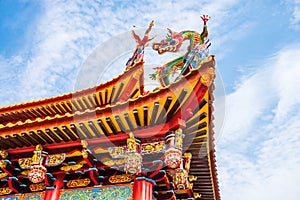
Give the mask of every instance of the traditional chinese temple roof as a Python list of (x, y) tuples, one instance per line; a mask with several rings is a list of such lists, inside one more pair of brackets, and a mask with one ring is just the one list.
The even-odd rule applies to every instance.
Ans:
[(128, 69), (122, 74), (108, 82), (86, 89), (63, 95), (45, 99), (9, 106), (0, 108), (0, 126), (9, 123), (25, 122), (27, 120), (32, 121), (49, 117), (53, 118), (57, 115), (64, 116), (62, 115), (78, 112), (83, 112), (88, 109), (94, 109), (100, 107), (104, 107), (107, 105), (112, 105), (118, 102), (123, 102), (129, 99), (133, 99), (143, 93), (143, 69), (142, 62)]
[[(175, 81), (149, 92), (145, 93), (143, 86), (144, 77), (143, 62), (132, 63), (124, 73), (108, 82), (91, 88), (60, 96), (47, 99), (0, 108), (0, 173), (0, 196), (31, 192), (42, 191), (47, 187), (51, 187), (56, 179), (63, 177), (65, 183), (64, 188), (85, 187), (91, 187), (99, 185), (111, 185), (132, 182), (135, 175), (126, 174), (124, 165), (126, 142), (131, 132), (140, 143), (143, 166), (140, 173), (146, 177), (150, 177), (155, 183), (154, 191), (156, 199), (191, 199), (216, 200), (220, 199), (218, 184), (214, 143), (213, 120), (213, 85), (215, 61), (214, 56), (210, 56), (203, 60), (194, 68), (184, 73)], [(183, 145), (184, 158), (191, 157), (190, 164), (186, 164), (186, 168), (189, 172), (188, 180), (192, 184), (184, 188), (178, 188), (174, 182), (174, 171), (163, 164), (166, 150), (165, 138), (169, 137), (177, 129), (182, 129), (184, 136)], [(35, 156), (42, 154), (45, 159), (44, 166), (47, 171), (43, 183), (34, 183), (28, 179), (35, 162)], [(183, 59), (178, 59), (176, 64), (183, 63)], [(173, 67), (176, 63), (167, 64)]]

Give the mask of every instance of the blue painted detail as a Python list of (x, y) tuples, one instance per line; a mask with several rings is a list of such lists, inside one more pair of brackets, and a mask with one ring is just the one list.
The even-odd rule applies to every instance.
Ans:
[(46, 187), (46, 190), (54, 190), (56, 188), (53, 186), (50, 186)]
[(7, 164), (12, 164), (10, 160), (5, 159), (4, 162), (9, 163)]
[(163, 161), (161, 160), (155, 160), (154, 159), (153, 164), (156, 163), (163, 163)]
[(73, 190), (62, 190), (61, 192), (60, 200), (72, 199), (73, 200), (90, 200), (88, 199), (95, 200), (113, 200), (111, 199), (118, 200), (126, 200), (132, 197), (132, 186), (128, 185), (124, 186), (115, 186), (94, 188)]
[(175, 134), (170, 134), (166, 136), (165, 139), (167, 139), (171, 137), (175, 137)]
[(51, 177), (52, 177), (54, 176), (50, 173), (46, 173), (46, 175), (47, 175)]
[(18, 180), (18, 178), (13, 176), (14, 177), (9, 177), (9, 179)]

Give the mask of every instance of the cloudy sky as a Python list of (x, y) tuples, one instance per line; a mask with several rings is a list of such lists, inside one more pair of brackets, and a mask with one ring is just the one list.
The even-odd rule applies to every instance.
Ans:
[[(136, 28), (145, 28), (153, 18), (157, 29), (169, 27), (177, 31), (189, 29), (202, 31), (202, 23), (199, 17), (202, 14), (208, 14), (212, 17), (208, 24), (212, 45), (210, 51), (216, 55), (218, 75), (224, 81), (218, 86), (225, 89), (224, 111), (225, 117), (223, 127), (217, 129), (217, 162), (222, 200), (252, 199), (279, 200), (299, 200), (300, 196), (299, 184), (300, 176), (300, 90), (299, 82), (300, 68), (300, 0), (265, 0), (241, 1), (235, 0), (195, 1), (191, 0), (153, 1), (115, 1), (93, 0), (83, 1), (79, 0), (61, 1), (51, 0), (45, 1), (29, 0), (0, 0), (0, 106), (8, 105), (67, 93), (74, 90), (78, 81), (80, 72), (90, 54), (100, 45), (131, 30), (134, 24)], [(112, 45), (102, 52), (112, 52), (119, 47)], [(124, 68), (120, 67), (116, 72), (121, 72)]]

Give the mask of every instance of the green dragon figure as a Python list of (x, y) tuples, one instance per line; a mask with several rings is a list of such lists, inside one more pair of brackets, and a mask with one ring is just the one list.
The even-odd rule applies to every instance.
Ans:
[(195, 31), (187, 31), (175, 32), (168, 28), (169, 33), (165, 39), (158, 43), (153, 43), (152, 48), (160, 54), (167, 52), (178, 52), (182, 45), (185, 40), (189, 40), (190, 43), (187, 50), (186, 54), (175, 59), (161, 66), (154, 68), (156, 70), (154, 74), (150, 74), (150, 78), (154, 80), (157, 78), (162, 86), (166, 86), (170, 84), (170, 80), (169, 79), (170, 75), (174, 76), (177, 70), (181, 70), (180, 75), (184, 75), (189, 72), (190, 68), (196, 68), (202, 60), (208, 56), (208, 48), (210, 45), (208, 38), (207, 40), (208, 34), (206, 22), (211, 18), (207, 15), (200, 16), (204, 23), (203, 30), (201, 34)]

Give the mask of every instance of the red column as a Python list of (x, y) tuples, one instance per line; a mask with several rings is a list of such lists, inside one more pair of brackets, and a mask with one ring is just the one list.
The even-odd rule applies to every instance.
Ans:
[(51, 200), (52, 194), (53, 196), (54, 187), (46, 187), (45, 195), (44, 200)]
[(54, 181), (55, 188), (53, 189), (47, 189), (46, 191), (44, 200), (59, 200), (60, 196), (60, 191), (61, 189), (64, 185), (63, 178), (64, 180), (65, 174), (60, 174), (56, 177), (58, 178)]
[(152, 179), (147, 178), (143, 177), (137, 177), (134, 182), (133, 191), (133, 200), (152, 200), (153, 192), (153, 187), (155, 183)]

